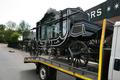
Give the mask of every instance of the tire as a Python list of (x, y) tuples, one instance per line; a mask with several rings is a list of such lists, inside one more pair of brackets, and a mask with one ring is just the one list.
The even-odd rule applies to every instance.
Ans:
[(39, 69), (41, 65), (40, 63), (35, 63), (36, 67), (36, 74), (39, 74)]
[(54, 69), (44, 65), (41, 65), (39, 69), (39, 76), (40, 80), (56, 80), (56, 72), (58, 72)]
[(49, 72), (47, 67), (43, 65), (41, 65), (39, 69), (39, 74), (40, 80), (48, 80), (49, 78)]

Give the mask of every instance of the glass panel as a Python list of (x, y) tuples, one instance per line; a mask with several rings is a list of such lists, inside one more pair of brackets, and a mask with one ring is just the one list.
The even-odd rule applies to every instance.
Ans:
[(56, 23), (54, 27), (54, 36), (55, 34), (54, 38), (57, 38), (59, 35), (59, 23)]
[(63, 29), (62, 34), (64, 37), (67, 31), (67, 21), (65, 19), (63, 22)]
[(40, 34), (40, 27), (38, 27), (38, 40), (39, 40), (41, 35)]
[(46, 26), (42, 26), (41, 29), (41, 39), (46, 39), (46, 33), (45, 35), (46, 31), (45, 28), (46, 30)]
[(59, 27), (60, 29), (59, 23), (57, 23), (55, 24), (46, 26), (42, 26), (41, 29), (41, 39), (46, 39), (57, 38), (59, 35)]
[(47, 29), (47, 38), (50, 39), (53, 37), (52, 33), (53, 29), (53, 26), (48, 26)]

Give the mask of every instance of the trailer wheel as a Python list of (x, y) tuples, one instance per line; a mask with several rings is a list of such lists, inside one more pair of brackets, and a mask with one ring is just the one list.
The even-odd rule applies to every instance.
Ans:
[(39, 74), (40, 80), (48, 80), (49, 78), (49, 72), (47, 67), (43, 65), (41, 65), (39, 69)]
[(43, 65), (41, 65), (39, 69), (39, 74), (40, 80), (56, 80), (56, 76), (57, 72), (56, 74), (57, 71), (54, 69), (50, 67)]
[(39, 74), (39, 69), (41, 65), (42, 64), (36, 63), (35, 62), (36, 68), (36, 74)]

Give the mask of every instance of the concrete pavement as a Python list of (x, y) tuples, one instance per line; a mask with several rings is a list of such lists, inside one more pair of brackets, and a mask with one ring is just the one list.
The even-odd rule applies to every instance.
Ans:
[[(35, 65), (31, 63), (27, 64), (24, 64), (24, 58), (25, 56), (29, 56), (29, 54), (23, 51), (17, 50), (12, 48), (8, 48), (7, 45), (8, 44), (0, 44), (0, 80), (39, 80), (39, 77), (36, 73), (35, 69)], [(68, 75), (62, 73), (58, 71), (57, 80), (74, 80), (74, 78)]]

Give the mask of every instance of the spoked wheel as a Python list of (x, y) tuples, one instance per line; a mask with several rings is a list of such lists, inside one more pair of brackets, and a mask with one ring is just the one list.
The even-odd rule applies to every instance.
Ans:
[(85, 54), (81, 54), (80, 57), (79, 61), (80, 59), (80, 63), (82, 63), (82, 65), (80, 65), (85, 67), (88, 63), (89, 59), (89, 56), (86, 52)]
[(88, 62), (89, 58), (87, 45), (83, 42), (78, 40), (74, 41), (72, 41), (68, 48), (69, 51), (71, 56), (71, 60), (72, 64), (79, 64), (83, 66), (86, 66)]

